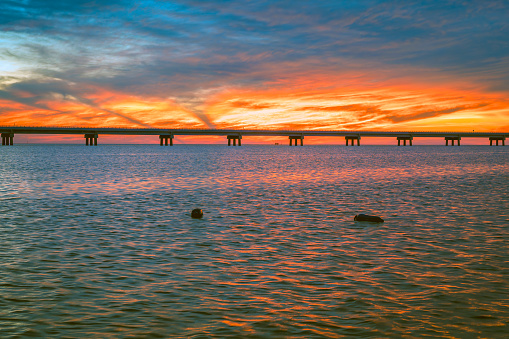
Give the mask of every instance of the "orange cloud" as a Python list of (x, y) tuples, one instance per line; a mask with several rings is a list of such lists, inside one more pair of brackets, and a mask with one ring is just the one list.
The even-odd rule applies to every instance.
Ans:
[[(78, 92), (71, 85), (53, 84), (54, 91), (32, 93), (24, 89), (34, 87), (19, 86), (20, 90), (4, 91), (0, 104), (3, 108), (0, 117), (0, 125), (112, 127), (199, 128), (207, 128), (209, 122), (220, 128), (249, 129), (372, 130), (431, 131), (509, 131), (509, 101), (505, 93), (491, 92), (472, 80), (452, 77), (432, 70), (385, 68), (372, 65), (339, 64), (332, 61), (330, 66), (324, 66), (322, 61), (303, 63), (287, 63), (276, 65), (265, 65), (258, 71), (254, 70), (250, 77), (269, 79), (262, 84), (226, 85), (215, 88), (197, 90), (193, 100), (198, 103), (193, 110), (179, 103), (174, 99), (162, 98), (160, 93), (151, 97), (126, 93), (90, 85), (79, 85), (84, 88)], [(221, 138), (199, 138), (191, 137), (181, 137), (184, 143), (205, 142), (224, 142)], [(253, 142), (281, 143), (280, 139), (260, 139), (252, 138)], [(323, 139), (310, 139), (307, 143), (322, 143)], [(331, 143), (343, 143), (330, 138)], [(237, 83), (236, 79), (229, 79), (230, 83)], [(62, 94), (69, 88), (71, 94)]]
[[(90, 95), (78, 97), (70, 95), (65, 97), (60, 94), (56, 94), (34, 99), (30, 102), (26, 100), (20, 102), (5, 100), (0, 101), (5, 108), (0, 116), (0, 125), (55, 126), (109, 127), (146, 127), (179, 128), (205, 128), (204, 124), (188, 110), (169, 99), (143, 98), (98, 88), (94, 88), (94, 92)], [(23, 98), (30, 99), (28, 94)]]
[(384, 80), (384, 75), (370, 78), (364, 73), (349, 72), (340, 74), (319, 74), (312, 77), (301, 75), (281, 80), (264, 88), (236, 88), (223, 91), (208, 100), (205, 111), (219, 128), (237, 128), (254, 129), (258, 128), (287, 129), (362, 130), (376, 129), (387, 130), (411, 130), (415, 131), (436, 130), (472, 131), (473, 127), (478, 130), (489, 131), (500, 130), (509, 116), (509, 102), (503, 94), (486, 92), (481, 88), (467, 82), (449, 80), (446, 84), (440, 83), (443, 77), (426, 75), (420, 78), (405, 76), (394, 77)]

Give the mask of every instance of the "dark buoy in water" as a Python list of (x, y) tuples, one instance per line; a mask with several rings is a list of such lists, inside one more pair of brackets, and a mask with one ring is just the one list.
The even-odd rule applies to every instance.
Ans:
[(203, 216), (203, 211), (200, 209), (194, 209), (191, 214), (192, 218), (197, 219), (201, 219)]
[(383, 219), (377, 216), (372, 216), (363, 214), (359, 214), (354, 217), (354, 221), (365, 221), (382, 223), (385, 221)]

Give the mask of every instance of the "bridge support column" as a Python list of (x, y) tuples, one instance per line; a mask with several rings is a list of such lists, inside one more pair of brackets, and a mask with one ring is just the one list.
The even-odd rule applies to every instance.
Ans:
[(402, 137), (397, 137), (398, 145), (399, 147), (401, 143), (402, 140), (403, 142), (403, 146), (406, 146), (407, 142), (407, 140), (409, 141), (409, 145), (412, 146), (412, 143), (413, 137), (409, 136), (406, 136)]
[(161, 135), (159, 136), (160, 140), (160, 146), (163, 146), (163, 140), (164, 142), (164, 146), (168, 146), (168, 141), (170, 146), (173, 146), (173, 140), (174, 136), (170, 134), (171, 135)]
[(348, 142), (350, 141), (351, 142), (351, 146), (354, 146), (354, 141), (358, 142), (357, 143), (357, 146), (360, 146), (360, 141), (361, 137), (359, 136), (345, 136), (346, 146), (348, 146)]
[(456, 140), (458, 144), (458, 146), (460, 146), (460, 142), (461, 138), (462, 137), (456, 136), (452, 137), (445, 137), (445, 142), (446, 142), (445, 146), (448, 146), (449, 139), (451, 141), (451, 145), (454, 146), (454, 141)]
[(97, 134), (85, 134), (84, 138), (86, 139), (86, 146), (97, 146), (97, 142), (98, 136)]
[(5, 146), (11, 146), (15, 143), (13, 143), (14, 133), (1, 133), (2, 141), (2, 145)]
[(292, 146), (293, 140), (295, 146), (298, 146), (298, 140), (300, 140), (300, 146), (303, 146), (303, 142), (304, 136), (289, 136), (289, 146)]
[(506, 137), (500, 137), (496, 136), (498, 137), (489, 137), (490, 142), (490, 146), (492, 146), (494, 140), (496, 142), (496, 146), (499, 146), (499, 141), (501, 141), (502, 146), (505, 146), (505, 141)]
[(233, 141), (233, 146), (237, 146), (237, 140), (238, 142), (238, 146), (241, 146), (241, 142), (242, 136), (240, 135), (227, 135), (228, 145), (228, 146), (232, 146), (231, 145)]

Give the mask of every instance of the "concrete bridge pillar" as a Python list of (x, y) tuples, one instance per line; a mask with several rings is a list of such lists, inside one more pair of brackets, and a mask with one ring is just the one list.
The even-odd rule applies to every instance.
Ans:
[(300, 140), (300, 146), (303, 146), (303, 142), (304, 136), (289, 136), (289, 146), (292, 146), (293, 140), (295, 146), (298, 146), (298, 140)]
[(173, 140), (174, 136), (172, 135), (161, 135), (159, 136), (160, 140), (160, 146), (163, 146), (163, 140), (164, 142), (164, 146), (168, 146), (168, 140), (170, 146), (173, 146)]
[(351, 146), (354, 146), (354, 142), (356, 139), (357, 145), (358, 146), (360, 146), (360, 141), (361, 137), (359, 136), (345, 136), (346, 146), (348, 146), (348, 142), (350, 141), (351, 142)]
[(401, 143), (402, 140), (403, 142), (403, 146), (406, 146), (407, 140), (409, 141), (409, 145), (412, 146), (412, 142), (413, 138), (412, 136), (405, 136), (401, 137), (397, 137), (398, 145), (399, 147)]
[(2, 145), (5, 146), (11, 146), (13, 145), (13, 141), (14, 133), (1, 133), (2, 141)]
[(241, 142), (242, 136), (240, 135), (227, 135), (228, 145), (228, 146), (232, 146), (231, 145), (233, 141), (233, 146), (237, 146), (237, 140), (238, 142), (238, 146), (241, 146)]
[(85, 134), (84, 138), (86, 139), (86, 146), (97, 146), (97, 144), (98, 134), (94, 133), (95, 134)]
[(457, 136), (452, 136), (454, 137), (445, 137), (446, 144), (444, 145), (447, 146), (448, 146), (449, 139), (451, 141), (451, 145), (454, 146), (454, 141), (456, 140), (458, 144), (459, 147), (460, 145), (460, 143), (461, 137)]
[(503, 137), (498, 137), (498, 136), (496, 137), (489, 137), (490, 142), (490, 146), (494, 145), (493, 144), (493, 140), (494, 141), (496, 142), (496, 146), (499, 146), (499, 141), (501, 141), (502, 146), (505, 146), (505, 139), (507, 138)]

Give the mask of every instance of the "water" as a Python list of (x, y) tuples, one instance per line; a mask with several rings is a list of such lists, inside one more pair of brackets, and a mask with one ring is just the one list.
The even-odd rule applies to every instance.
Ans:
[[(133, 145), (87, 147), (80, 145), (20, 145), (0, 148), (0, 337), (180, 338), (235, 337), (255, 338), (296, 337), (314, 338), (361, 337), (505, 338), (509, 329), (509, 233), (509, 153), (507, 147), (464, 146), (362, 147), (212, 146), (182, 146), (168, 147)], [(380, 224), (352, 221), (358, 212), (383, 216), (387, 222)], [(206, 215), (200, 220), (190, 219), (190, 210), (201, 207)]]

